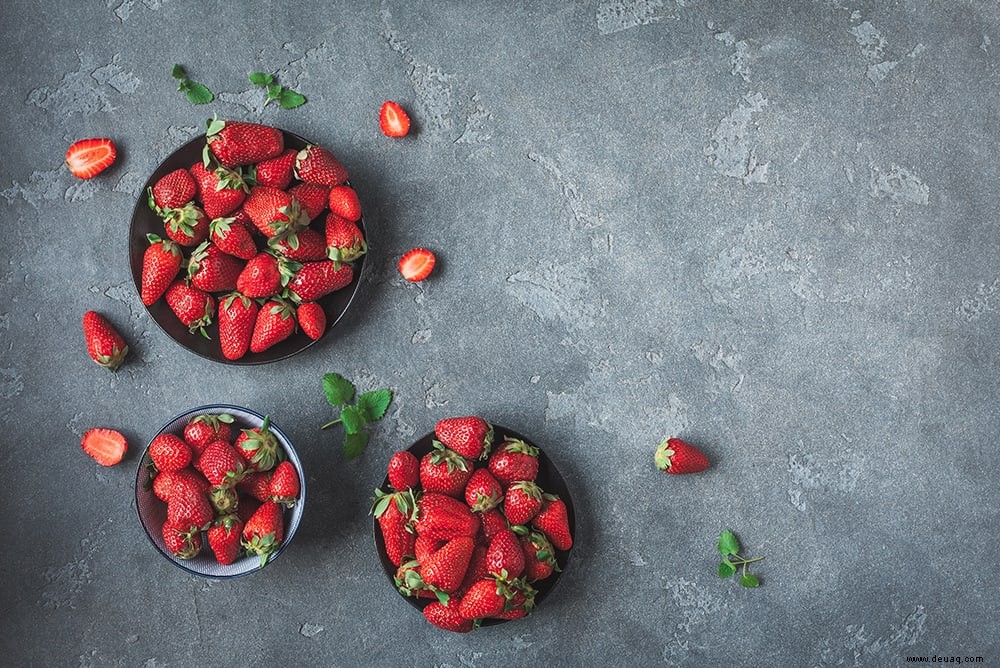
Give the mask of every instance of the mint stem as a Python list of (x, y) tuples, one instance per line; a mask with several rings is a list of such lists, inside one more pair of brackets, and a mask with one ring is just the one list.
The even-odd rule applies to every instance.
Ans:
[(342, 422), (343, 421), (339, 418), (325, 424), (321, 427), (321, 430), (324, 430)]

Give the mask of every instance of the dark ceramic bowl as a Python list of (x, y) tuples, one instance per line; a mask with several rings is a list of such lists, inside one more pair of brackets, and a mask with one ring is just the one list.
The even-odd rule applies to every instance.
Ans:
[[(508, 438), (519, 439), (539, 449), (539, 471), (536, 481), (545, 492), (558, 495), (566, 504), (571, 534), (576, 539), (575, 513), (571, 494), (564, 480), (555, 465), (545, 452), (529, 439), (508, 428), (497, 425), (493, 425), (495, 435), (494, 448)], [(550, 593), (568, 566), (571, 549), (566, 551), (556, 550), (556, 560), (562, 571), (557, 571), (544, 580), (532, 584), (537, 591), (535, 599), (536, 612), (539, 605)], [(383, 537), (377, 519), (373, 520), (373, 533), (375, 550), (392, 588), (396, 589), (394, 577), (398, 569), (387, 556)], [(407, 449), (419, 459), (433, 449), (432, 442), (437, 438), (433, 431), (418, 440)], [(415, 608), (422, 611), (433, 599), (410, 597), (400, 594), (400, 596)], [(485, 619), (481, 626), (489, 626), (516, 620)], [(380, 486), (383, 491), (392, 491), (387, 475)]]
[[(224, 357), (219, 346), (218, 327), (213, 315), (213, 323), (205, 329), (211, 338), (207, 339), (199, 334), (191, 334), (162, 298), (146, 308), (159, 327), (171, 338), (183, 347), (204, 358), (231, 365), (252, 365), (268, 363), (288, 358), (317, 343), (300, 331), (261, 353), (248, 352), (240, 360), (229, 360)], [(129, 235), (129, 253), (132, 275), (137, 291), (141, 293), (141, 280), (143, 256), (149, 245), (146, 235), (152, 233), (165, 238), (163, 220), (148, 207), (148, 190), (163, 176), (179, 168), (188, 168), (193, 164), (201, 161), (206, 138), (202, 135), (193, 139), (175, 151), (160, 164), (143, 187), (133, 212)], [(327, 333), (342, 318), (357, 294), (364, 268), (366, 255), (362, 255), (354, 264), (354, 278), (351, 284), (318, 300), (327, 316)], [(286, 148), (302, 149), (311, 142), (293, 133), (283, 131)], [(368, 236), (363, 218), (357, 224), (367, 240)], [(259, 248), (265, 246), (260, 238), (255, 236)], [(185, 251), (188, 255), (192, 249), (186, 247)]]

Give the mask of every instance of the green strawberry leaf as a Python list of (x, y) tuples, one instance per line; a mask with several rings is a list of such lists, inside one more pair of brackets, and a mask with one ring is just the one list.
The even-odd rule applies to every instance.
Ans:
[(188, 87), (185, 92), (188, 100), (194, 104), (208, 104), (214, 100), (214, 94), (205, 86), (199, 83), (194, 82), (190, 82)]
[(176, 79), (185, 79), (186, 77), (183, 67), (178, 64), (174, 64), (171, 72), (171, 76)]
[(758, 578), (754, 575), (749, 573), (742, 576), (739, 580), (739, 584), (746, 588), (754, 588), (758, 587), (760, 583)]
[(727, 559), (720, 562), (718, 569), (718, 573), (719, 577), (724, 579), (733, 576), (737, 572), (737, 568), (731, 563)]
[(364, 451), (368, 442), (368, 433), (363, 431), (362, 432), (345, 435), (344, 444), (344, 452), (345, 456), (348, 460), (352, 460), (360, 456)]
[(739, 544), (734, 534), (728, 530), (724, 530), (720, 535), (718, 542), (718, 550), (723, 556), (736, 555), (739, 551)]
[(356, 406), (347, 405), (343, 407), (340, 414), (341, 421), (344, 427), (345, 433), (349, 435), (361, 432), (367, 423), (365, 416), (361, 409)]
[(323, 378), (323, 386), (328, 402), (333, 406), (342, 406), (351, 400), (354, 396), (356, 391), (354, 386), (350, 381), (336, 373), (326, 373)]
[(304, 104), (307, 100), (302, 94), (286, 88), (283, 88), (280, 93), (278, 103), (284, 109), (294, 109)]
[(376, 390), (363, 393), (358, 397), (357, 406), (363, 413), (367, 422), (374, 422), (382, 418), (391, 403), (393, 396), (392, 390), (386, 388)]
[(271, 74), (260, 72), (253, 72), (248, 75), (249, 80), (253, 85), (262, 87), (271, 84), (273, 81), (273, 77)]

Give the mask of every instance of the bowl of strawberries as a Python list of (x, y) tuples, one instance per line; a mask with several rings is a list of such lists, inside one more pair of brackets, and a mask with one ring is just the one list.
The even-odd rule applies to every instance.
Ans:
[(175, 341), (198, 355), (228, 364), (260, 364), (287, 358), (314, 344), (342, 318), (357, 293), (368, 247), (359, 198), (348, 181), (348, 172), (330, 151), (292, 133), (260, 124), (212, 119), (205, 135), (194, 138), (167, 157), (149, 178), (134, 209), (130, 230), (130, 260), (134, 283), (153, 320)]
[(171, 419), (152, 439), (140, 459), (135, 486), (136, 507), (140, 521), (154, 547), (171, 562), (190, 573), (213, 578), (235, 577), (258, 571), (279, 556), (290, 543), (300, 523), (305, 503), (305, 489), (302, 465), (288, 437), (267, 417), (243, 407), (220, 404), (195, 407)]
[(569, 561), (575, 530), (575, 516), (569, 490), (552, 461), (525, 437), (506, 427), (494, 426), (478, 416), (447, 418), (438, 422), (434, 431), (391, 457), (387, 476), (373, 498), (374, 538), (377, 553), (390, 583), (432, 624), (446, 630), (462, 633), (526, 616), (550, 593)]

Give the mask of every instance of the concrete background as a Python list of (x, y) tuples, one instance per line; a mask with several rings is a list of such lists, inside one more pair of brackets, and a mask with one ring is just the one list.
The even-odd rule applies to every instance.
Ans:
[[(1000, 16), (995, 2), (732, 2), (700, 0), (594, 0), (576, 3), (287, 3), (267, 9), (161, 0), (94, 0), (87, 2), (7, 2), (3, 11), (0, 316), (0, 381), (3, 565), (0, 571), (3, 664), (48, 666), (295, 665), (900, 665), (906, 655), (977, 655), (1000, 662), (996, 599), (1000, 272), (996, 181)], [(150, 321), (131, 284), (126, 254), (129, 217), (142, 183), (160, 159), (200, 130), (210, 113), (278, 125), (332, 147), (350, 169), (366, 210), (373, 252), (363, 295), (333, 336), (293, 360), (250, 370), (207, 363), (174, 344)], [(479, 413), (534, 437), (559, 465), (575, 493), (580, 528), (573, 565), (552, 597), (530, 619), (462, 637), (429, 627), (386, 583), (371, 546), (368, 497), (392, 451), (408, 444), (443, 416)], [(136, 455), (161, 424), (188, 407), (220, 400), (266, 411), (295, 440), (307, 470), (311, 499), (293, 547), (265, 573), (229, 583), (190, 578), (156, 555), (137, 523), (131, 494)], [(319, 383), (327, 370), (351, 376), (364, 388), (391, 384), (397, 399), (362, 460), (344, 464), (337, 437), (317, 429), (330, 416)], [(128, 365), (112, 376), (87, 359), (78, 322), (87, 308), (107, 312), (134, 346)], [(90, 182), (76, 182), (60, 162), (69, 142), (101, 134), (113, 137), (122, 151), (116, 168)], [(751, 592), (716, 577), (715, 536), (728, 526), (756, 556), (763, 587)], [(653, 470), (652, 454), (660, 438), (674, 433), (703, 446), (715, 464), (706, 475), (669, 478)], [(92, 426), (118, 427), (131, 438), (131, 456), (116, 469), (99, 469), (79, 451), (79, 436)], [(271, 70), (310, 99), (299, 111), (266, 108), (244, 77), (251, 69)], [(425, 285), (408, 285), (393, 269), (399, 254), (418, 244), (438, 251), (441, 266)], [(377, 110), (387, 97), (404, 103), (418, 127), (412, 138), (394, 142), (378, 134)], [(218, 94), (217, 103), (198, 109), (176, 91), (168, 72), (175, 61)]]

